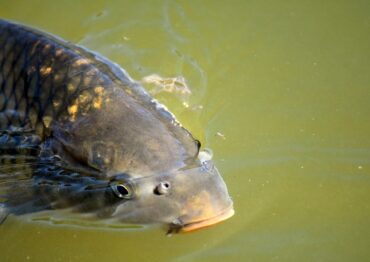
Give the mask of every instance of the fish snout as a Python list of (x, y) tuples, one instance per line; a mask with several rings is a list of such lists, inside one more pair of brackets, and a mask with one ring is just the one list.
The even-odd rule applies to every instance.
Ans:
[(233, 216), (235, 212), (233, 207), (233, 203), (230, 197), (228, 196), (222, 200), (218, 198), (212, 198), (210, 194), (206, 191), (202, 191), (200, 194), (193, 196), (189, 197), (186, 203), (183, 207), (182, 212), (184, 214), (174, 221), (170, 226), (177, 231), (188, 232), (213, 225), (224, 221)]
[(188, 189), (184, 192), (178, 192), (181, 201), (179, 217), (173, 221), (172, 226), (178, 231), (187, 232), (210, 226), (223, 221), (233, 216), (234, 214), (233, 203), (227, 189), (226, 185), (219, 172), (211, 160), (202, 162), (201, 168), (189, 169), (188, 171), (184, 176), (186, 179), (181, 180), (182, 188)]

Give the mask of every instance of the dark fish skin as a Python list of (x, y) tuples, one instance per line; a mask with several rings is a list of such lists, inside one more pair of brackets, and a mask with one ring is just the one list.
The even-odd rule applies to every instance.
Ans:
[(171, 224), (173, 228), (193, 228), (208, 226), (207, 219), (214, 223), (228, 218), (234, 213), (225, 183), (211, 160), (203, 161), (198, 155), (201, 144), (184, 128), (180, 125), (172, 114), (154, 99), (120, 67), (99, 55), (38, 30), (0, 19), (0, 164), (0, 224), (9, 213), (22, 214), (35, 212), (47, 209), (68, 208), (76, 211), (93, 213), (99, 217), (114, 217), (126, 223), (160, 223)]
[[(138, 147), (144, 140), (137, 141), (136, 136), (131, 138), (128, 134), (142, 132), (144, 137), (153, 145), (153, 149), (145, 152), (135, 153), (139, 159), (137, 164), (134, 159), (126, 160), (142, 167), (142, 162), (149, 163), (151, 171), (156, 162), (174, 157), (175, 152), (191, 157), (197, 154), (199, 145), (187, 130), (175, 124), (177, 122), (168, 111), (158, 107), (157, 103), (119, 67), (102, 57), (75, 45), (70, 44), (60, 39), (27, 27), (0, 20), (0, 130), (7, 130), (17, 128), (34, 130), (43, 140), (53, 132), (58, 133), (61, 140), (70, 133), (74, 123), (83, 116), (106, 110), (106, 101), (113, 100), (118, 96), (124, 97), (126, 108), (122, 107), (121, 101), (116, 103), (110, 103), (110, 114), (101, 118), (110, 118), (112, 127), (116, 125), (116, 120), (125, 121), (125, 126), (122, 127), (126, 134), (125, 139), (126, 147), (130, 147), (134, 140)], [(126, 110), (125, 119), (114, 119), (114, 109), (119, 110)], [(168, 147), (168, 155), (158, 155), (158, 146)], [(170, 130), (171, 135), (163, 136), (162, 129)], [(53, 123), (59, 123), (59, 128), (53, 127)], [(179, 155), (179, 161), (183, 161), (184, 155)], [(161, 167), (168, 169), (162, 162)], [(81, 137), (89, 135), (84, 132)], [(148, 133), (145, 129), (151, 129)]]
[(43, 136), (50, 119), (64, 120), (69, 117), (68, 108), (81, 93), (91, 94), (91, 99), (81, 111), (88, 111), (92, 101), (95, 97), (93, 88), (99, 86), (107, 88), (118, 82), (123, 86), (133, 85), (129, 78), (111, 65), (97, 60), (95, 55), (75, 46), (54, 37), (20, 25), (1, 20), (0, 22), (0, 129), (6, 130), (10, 127), (18, 127), (35, 129), (39, 135)]
[(101, 175), (95, 176), (96, 172), (85, 173), (72, 170), (67, 166), (63, 167), (63, 163), (59, 157), (50, 155), (42, 155), (41, 141), (39, 137), (31, 132), (3, 132), (0, 136), (0, 225), (2, 219), (1, 213), (3, 212), (1, 203), (4, 202), (11, 213), (19, 215), (52, 209), (70, 208), (76, 212), (94, 212), (97, 217), (108, 217), (113, 213), (112, 206), (121, 200), (114, 196), (110, 186), (112, 179), (107, 179)]
[[(70, 137), (65, 135), (67, 129), (78, 120), (97, 111), (105, 111), (102, 92), (118, 87), (119, 95), (124, 95), (127, 102), (132, 109), (127, 115), (134, 115), (137, 109), (141, 110), (145, 107), (156, 116), (155, 121), (176, 121), (166, 110), (156, 108), (157, 104), (153, 102), (143, 89), (139, 86), (120, 68), (106, 59), (83, 48), (66, 42), (61, 39), (25, 26), (6, 21), (0, 20), (0, 131), (10, 133), (1, 135), (3, 140), (8, 140), (6, 146), (3, 142), (1, 146), (3, 151), (7, 148), (15, 153), (21, 153), (21, 151), (14, 152), (17, 147), (9, 146), (9, 140), (20, 140), (16, 133), (27, 131), (34, 136), (39, 136), (39, 140), (44, 141), (52, 137), (52, 133), (62, 133), (58, 138), (64, 140), (68, 145)], [(65, 175), (72, 172), (55, 172), (53, 177), (45, 176), (45, 168), (34, 169), (33, 176), (49, 182), (36, 184), (37, 194), (40, 189), (48, 191), (49, 200), (40, 202), (51, 202), (62, 195), (64, 195), (64, 200), (70, 198), (71, 194), (60, 194), (59, 184), (49, 181), (63, 180), (69, 177)], [(192, 154), (196, 154), (197, 146), (190, 134), (184, 128), (177, 126), (170, 126), (182, 137), (189, 138), (190, 146), (194, 148)], [(138, 120), (134, 118), (125, 120), (126, 126), (131, 125), (143, 130), (147, 127), (138, 126)], [(24, 142), (18, 146), (28, 149), (36, 147), (35, 155), (40, 154), (39, 144), (31, 144), (27, 147)], [(67, 164), (79, 165), (80, 161), (87, 161), (78, 155)], [(85, 179), (79, 180), (75, 178), (73, 183), (77, 186), (86, 187)], [(139, 156), (142, 167), (146, 161), (153, 171), (154, 166), (150, 164), (150, 160), (145, 161), (145, 157)], [(128, 142), (125, 147), (135, 147), (129, 142), (136, 139), (126, 135)], [(85, 133), (81, 136), (91, 136), (96, 139), (96, 130), (89, 134)], [(58, 151), (66, 160), (71, 154)], [(148, 114), (144, 119), (148, 124), (153, 117)], [(161, 139), (160, 144), (164, 145), (169, 142)], [(145, 149), (149, 153), (155, 156), (155, 152)], [(112, 94), (108, 94), (105, 99), (111, 99)], [(27, 134), (23, 139), (31, 139)], [(70, 202), (75, 201), (75, 193)], [(112, 120), (111, 125), (117, 125)], [(57, 122), (58, 126), (52, 125)], [(39, 168), (38, 164), (33, 165)]]

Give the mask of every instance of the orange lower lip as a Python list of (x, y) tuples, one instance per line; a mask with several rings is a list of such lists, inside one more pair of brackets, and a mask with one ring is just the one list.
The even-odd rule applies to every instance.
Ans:
[(196, 222), (194, 222), (184, 225), (181, 229), (181, 231), (186, 232), (194, 231), (195, 230), (213, 225), (221, 222), (233, 216), (235, 212), (233, 208), (234, 207), (231, 207), (229, 208), (220, 214), (214, 217)]

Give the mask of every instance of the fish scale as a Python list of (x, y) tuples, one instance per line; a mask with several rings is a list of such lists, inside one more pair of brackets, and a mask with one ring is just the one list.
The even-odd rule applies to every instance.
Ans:
[[(2, 123), (1, 129), (6, 129), (10, 126), (29, 126), (30, 128), (37, 129), (37, 133), (42, 136), (45, 128), (47, 128), (43, 122), (43, 117), (47, 116), (53, 119), (57, 119), (66, 112), (68, 105), (72, 103), (81, 90), (91, 89), (96, 85), (101, 84), (107, 85), (106, 80), (103, 84), (100, 79), (93, 81), (84, 86), (82, 79), (87, 77), (86, 75), (94, 66), (88, 63), (84, 60), (83, 64), (73, 63), (83, 58), (77, 53), (73, 52), (68, 48), (46, 37), (31, 33), (27, 29), (2, 21), (0, 23), (0, 36), (2, 47), (0, 50), (1, 64), (1, 78), (0, 76), (1, 95), (0, 104), (1, 112), (13, 110), (18, 114), (7, 113), (7, 123)], [(69, 92), (65, 80), (69, 78), (68, 83), (75, 88)], [(58, 98), (63, 99), (59, 104), (53, 105), (52, 101)]]
[[(70, 201), (65, 198), (66, 193), (59, 189), (62, 184), (73, 185), (73, 190), (84, 188), (93, 183), (96, 187), (96, 181), (82, 176), (73, 177), (64, 169), (51, 170), (32, 159), (24, 158), (24, 155), (36, 155), (41, 151), (38, 147), (47, 127), (44, 120), (46, 116), (56, 120), (66, 117), (68, 112), (67, 108), (82, 91), (93, 91), (92, 88), (98, 84), (108, 86), (111, 80), (104, 78), (91, 77), (91, 72), (95, 66), (86, 62), (76, 65), (76, 61), (83, 59), (79, 52), (74, 52), (64, 43), (58, 43), (53, 37), (41, 35), (36, 31), (0, 20), (0, 127), (3, 131), (0, 140), (2, 171), (6, 170), (8, 173), (10, 168), (19, 172), (23, 170), (32, 170), (31, 174), (35, 178), (33, 184), (38, 185), (31, 187), (36, 190), (32, 196), (37, 195), (43, 196), (43, 201), (32, 199), (32, 209), (36, 210), (46, 207), (39, 203), (48, 203), (60, 199), (64, 201), (57, 201), (56, 205), (61, 206), (62, 202), (67, 203), (79, 196), (86, 199), (92, 193), (70, 194)], [(14, 132), (6, 133), (8, 129), (22, 129), (35, 130), (37, 135), (25, 135)], [(29, 204), (30, 199), (22, 197), (23, 205), (13, 213), (23, 213), (28, 211), (22, 207)], [(15, 201), (7, 202), (11, 203), (15, 206)], [(89, 82), (82, 80), (89, 78)], [(56, 167), (54, 163), (49, 167)], [(32, 165), (28, 164), (30, 159)]]

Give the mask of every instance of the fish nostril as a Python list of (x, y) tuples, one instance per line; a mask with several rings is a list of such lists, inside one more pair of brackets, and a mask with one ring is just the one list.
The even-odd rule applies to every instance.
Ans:
[(166, 181), (159, 183), (154, 189), (153, 193), (157, 195), (160, 195), (167, 194), (170, 188), (170, 183)]

